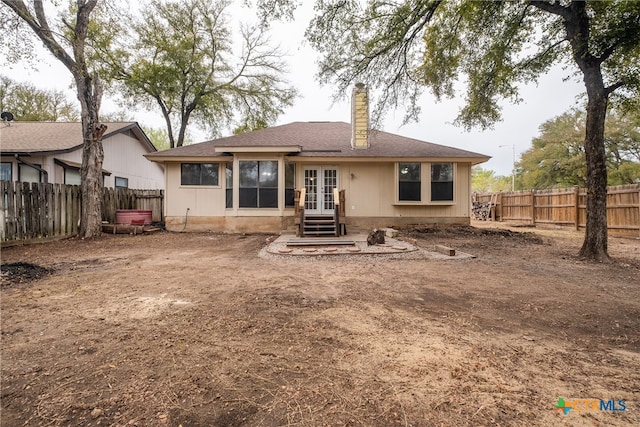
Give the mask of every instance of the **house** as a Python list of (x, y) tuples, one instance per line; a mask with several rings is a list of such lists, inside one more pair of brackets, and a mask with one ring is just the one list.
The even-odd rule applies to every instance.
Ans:
[[(0, 180), (31, 182), (45, 182), (62, 184), (79, 185), (83, 147), (82, 127), (80, 122), (24, 122), (17, 121), (0, 123)], [(162, 189), (164, 184), (164, 170), (161, 164), (151, 163), (143, 155), (157, 151), (137, 122), (104, 123), (108, 127), (103, 137), (104, 156), (102, 173), (105, 187), (123, 187), (137, 189)]]
[(366, 228), (421, 223), (443, 223), (470, 224), (470, 191), (472, 166), (487, 161), (489, 156), (369, 129), (368, 91), (361, 83), (353, 89), (351, 124), (340, 122), (296, 122), (149, 154), (146, 158), (165, 165), (165, 219), (168, 230), (243, 232), (279, 232), (297, 223), (300, 234), (333, 234), (351, 227)]

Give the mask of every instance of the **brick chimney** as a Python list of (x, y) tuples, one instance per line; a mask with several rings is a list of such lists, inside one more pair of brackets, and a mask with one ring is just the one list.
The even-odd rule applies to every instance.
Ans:
[(351, 119), (352, 125), (352, 134), (351, 145), (353, 149), (369, 149), (369, 113), (368, 90), (363, 83), (356, 83), (352, 93), (352, 115)]

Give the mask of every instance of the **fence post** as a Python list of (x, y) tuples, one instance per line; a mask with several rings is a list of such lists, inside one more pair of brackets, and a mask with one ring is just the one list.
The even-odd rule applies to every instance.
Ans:
[(574, 199), (575, 213), (574, 212), (575, 229), (577, 231), (579, 231), (579, 195), (580, 189), (578, 185), (574, 186)]
[(531, 213), (532, 225), (534, 225), (536, 224), (536, 220), (535, 197), (536, 191), (537, 190), (533, 189), (531, 191)]

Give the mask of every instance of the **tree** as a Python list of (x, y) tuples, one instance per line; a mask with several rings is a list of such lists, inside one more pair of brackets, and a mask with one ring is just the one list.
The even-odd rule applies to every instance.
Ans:
[(478, 166), (472, 167), (471, 176), (471, 186), (473, 192), (479, 192), (483, 193), (488, 192), (494, 192), (511, 191), (511, 177), (500, 176), (496, 175), (495, 171), (484, 169)]
[[(100, 123), (98, 115), (103, 92), (101, 82), (97, 74), (91, 71), (87, 61), (86, 48), (90, 17), (96, 6), (98, 0), (76, 0), (72, 19), (62, 18), (61, 28), (51, 28), (43, 0), (34, 0), (28, 7), (23, 0), (2, 0), (3, 5), (12, 11), (17, 22), (26, 23), (55, 58), (62, 62), (72, 75), (76, 86), (78, 99), (80, 103), (83, 135), (83, 153), (81, 171), (82, 194), (81, 198), (82, 208), (79, 233), (80, 238), (91, 238), (100, 235), (102, 223), (101, 207), (102, 193), (102, 168), (104, 153), (101, 139), (107, 127)], [(4, 9), (2, 15), (5, 22), (7, 16)]]
[(75, 104), (67, 99), (65, 95), (62, 91), (38, 89), (35, 85), (26, 83), (19, 83), (7, 77), (0, 76), (0, 111), (7, 111), (12, 112), (16, 120), (23, 121), (77, 121), (79, 117), (79, 113)]
[(583, 142), (584, 138), (585, 120), (584, 114), (578, 110), (566, 113), (547, 121), (540, 126), (540, 135), (532, 140), (532, 147), (522, 154), (518, 167), (522, 172), (521, 176), (523, 187), (531, 189), (560, 188), (586, 185), (586, 166)]
[(621, 116), (616, 113), (607, 117), (605, 128), (605, 144), (607, 151), (607, 155), (608, 179), (609, 185), (619, 185), (640, 182), (640, 110), (636, 110), (627, 114)]
[(234, 128), (232, 134), (237, 135), (262, 129), (266, 128), (270, 125), (267, 122), (261, 119), (258, 119), (251, 122), (246, 121), (235, 128)]
[(110, 79), (122, 93), (130, 105), (141, 105), (151, 108), (155, 105), (163, 113), (171, 148), (184, 145), (188, 124), (193, 121), (212, 133), (229, 126), (235, 119), (249, 126), (253, 123), (273, 123), (284, 107), (292, 104), (295, 92), (282, 77), (285, 68), (278, 50), (270, 47), (264, 27), (241, 27), (242, 53), (234, 55), (232, 30), (225, 13), (231, 3), (227, 0), (196, 0), (176, 1), (154, 0), (142, 11), (141, 18), (131, 26), (133, 33), (114, 41), (109, 34), (102, 34), (100, 43), (104, 48), (100, 55)]
[[(576, 185), (583, 187), (587, 184), (587, 169), (583, 144), (585, 131), (586, 112), (578, 110), (571, 110), (540, 125), (540, 135), (533, 139), (531, 148), (522, 154), (519, 166), (522, 172), (522, 182), (525, 188), (533, 188), (537, 189), (570, 187)], [(613, 111), (608, 114), (605, 125), (605, 137), (604, 137), (607, 168), (608, 185), (631, 184), (640, 178), (640, 128), (633, 118), (640, 113), (622, 115)]]
[[(416, 120), (420, 111), (417, 98), (428, 87), (438, 99), (455, 96), (457, 83), (466, 85), (465, 104), (455, 121), (464, 127), (479, 126), (485, 129), (501, 118), (500, 100), (519, 102), (518, 83), (534, 82), (554, 64), (561, 63), (572, 67), (584, 81), (588, 101), (584, 144), (587, 167), (587, 227), (580, 255), (586, 259), (607, 261), (606, 190), (607, 177), (604, 144), (604, 124), (609, 98), (628, 110), (640, 108), (640, 71), (640, 2), (628, 0), (613, 1), (543, 0), (484, 2), (469, 0), (400, 0), (394, 1), (368, 0), (362, 8), (359, 0), (332, 2), (317, 0), (316, 14), (307, 30), (307, 38), (320, 55), (318, 76), (321, 82), (335, 83), (338, 93), (345, 93), (347, 88), (357, 81), (368, 83), (377, 101), (373, 118), (380, 117), (386, 109), (404, 106), (408, 109), (405, 120)], [(259, 5), (275, 5), (283, 10), (295, 4), (295, 0), (258, 0)], [(340, 43), (327, 43), (327, 40), (340, 40)]]
[(167, 133), (166, 128), (150, 127), (143, 127), (145, 133), (158, 151), (166, 150), (170, 148), (169, 138)]

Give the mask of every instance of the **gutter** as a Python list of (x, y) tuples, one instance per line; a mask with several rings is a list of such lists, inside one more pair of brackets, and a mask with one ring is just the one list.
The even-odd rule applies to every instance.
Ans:
[(44, 179), (44, 183), (48, 183), (48, 172), (40, 167), (36, 165), (26, 161), (21, 158), (19, 154), (14, 154), (15, 159), (19, 162), (39, 171), (39, 172), (43, 174)]

